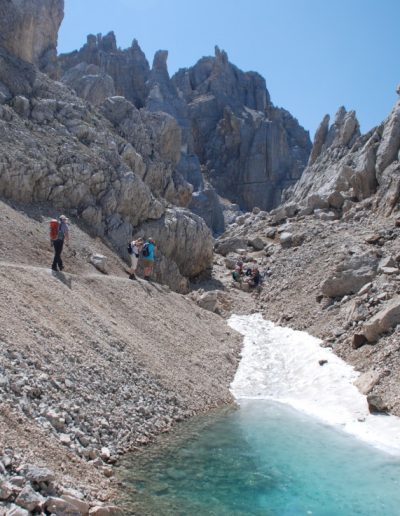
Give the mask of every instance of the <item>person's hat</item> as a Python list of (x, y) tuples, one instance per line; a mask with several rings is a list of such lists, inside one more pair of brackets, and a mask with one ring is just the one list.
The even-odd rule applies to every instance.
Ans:
[(68, 218), (64, 215), (60, 215), (59, 219), (61, 220), (68, 221)]
[(154, 243), (155, 243), (153, 238), (151, 237), (149, 237), (148, 240), (149, 242)]

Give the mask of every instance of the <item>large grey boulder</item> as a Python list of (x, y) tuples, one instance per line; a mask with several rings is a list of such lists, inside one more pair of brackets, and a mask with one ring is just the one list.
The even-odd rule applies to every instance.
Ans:
[(381, 310), (376, 314), (363, 326), (362, 333), (371, 344), (378, 339), (380, 335), (388, 331), (400, 323), (400, 296), (396, 296)]
[(324, 296), (333, 298), (336, 297), (341, 297), (348, 294), (353, 294), (358, 292), (362, 286), (370, 282), (375, 277), (378, 261), (375, 256), (366, 253), (358, 256), (353, 256), (338, 266), (332, 276), (325, 279), (321, 285), (321, 291)]
[(139, 232), (134, 236), (152, 237), (155, 241), (159, 251), (155, 267), (155, 278), (162, 282), (166, 283), (175, 290), (186, 291), (188, 287), (187, 278), (193, 278), (211, 267), (213, 252), (213, 239), (210, 231), (203, 219), (183, 208), (166, 209), (164, 216), (159, 219), (142, 224)]
[(237, 251), (239, 249), (247, 249), (247, 240), (242, 237), (229, 237), (227, 238), (221, 238), (216, 241), (214, 249), (216, 253), (226, 256), (229, 253)]

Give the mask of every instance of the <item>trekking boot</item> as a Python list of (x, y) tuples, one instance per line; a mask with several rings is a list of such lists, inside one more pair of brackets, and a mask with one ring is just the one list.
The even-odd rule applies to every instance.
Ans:
[(150, 276), (144, 276), (144, 280), (149, 281), (150, 281)]
[(136, 280), (136, 277), (134, 273), (132, 273), (129, 275), (129, 279), (132, 280)]

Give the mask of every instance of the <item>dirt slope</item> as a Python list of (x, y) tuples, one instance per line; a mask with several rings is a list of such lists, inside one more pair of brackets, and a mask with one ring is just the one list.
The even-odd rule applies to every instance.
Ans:
[[(84, 460), (95, 462), (104, 446), (113, 456), (149, 439), (190, 415), (232, 401), (228, 388), (236, 369), (241, 341), (220, 317), (198, 307), (190, 300), (158, 284), (128, 279), (122, 262), (100, 240), (93, 240), (72, 222), (70, 248), (65, 250), (65, 273), (53, 273), (50, 269), (52, 254), (48, 241), (48, 220), (51, 213), (42, 207), (24, 211), (0, 202), (0, 391), (2, 403), (0, 413), (0, 451), (11, 447), (18, 456), (17, 462), (37, 460), (43, 447), (42, 461), (54, 468), (61, 480), (70, 477), (96, 494), (104, 488), (107, 465), (97, 459), (97, 467), (82, 465)], [(109, 275), (101, 274), (87, 261), (93, 251), (107, 256)]]

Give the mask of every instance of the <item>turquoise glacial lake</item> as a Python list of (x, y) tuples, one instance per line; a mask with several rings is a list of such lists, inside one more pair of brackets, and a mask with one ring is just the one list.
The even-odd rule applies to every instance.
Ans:
[(277, 516), (311, 515), (320, 516), (400, 516), (400, 457), (388, 454), (352, 436), (283, 404), (274, 401), (241, 399), (239, 409), (224, 409), (179, 425), (171, 435), (166, 435), (155, 445), (134, 454), (126, 461), (120, 471), (125, 487), (126, 514), (154, 515)]

